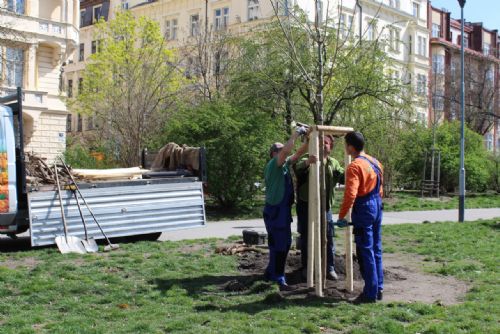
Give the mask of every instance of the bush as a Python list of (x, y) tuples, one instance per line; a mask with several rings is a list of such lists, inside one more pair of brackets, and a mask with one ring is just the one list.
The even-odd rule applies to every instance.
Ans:
[(161, 140), (162, 144), (173, 142), (195, 146), (204, 146), (207, 151), (208, 183), (208, 193), (215, 198), (219, 205), (226, 208), (232, 208), (252, 200), (258, 191), (256, 183), (262, 181), (264, 168), (267, 158), (267, 151), (269, 146), (273, 141), (280, 140), (282, 136), (276, 125), (269, 116), (262, 113), (245, 110), (235, 107), (223, 102), (210, 102), (187, 110), (181, 111), (174, 116), (167, 126)]
[[(88, 144), (86, 145), (78, 141), (68, 137), (67, 146), (64, 155), (64, 159), (67, 164), (74, 168), (80, 168), (99, 169), (112, 168), (116, 167), (115, 161), (111, 158), (111, 154), (107, 150), (102, 147), (97, 147), (93, 149), (89, 148)], [(102, 160), (95, 157), (100, 155), (104, 158)]]
[[(454, 191), (458, 188), (460, 159), (460, 122), (447, 122), (436, 128), (436, 148), (441, 149), (441, 187), (447, 191)], [(482, 136), (467, 128), (465, 130), (465, 158), (466, 180), (466, 189), (469, 191), (476, 191), (481, 192), (487, 190), (490, 185), (491, 179), (492, 162), (489, 158), (489, 153), (484, 147)], [(407, 133), (404, 142), (404, 148), (401, 161), (402, 168), (406, 176), (408, 181), (420, 182), (422, 176), (425, 151), (430, 149), (432, 145), (432, 128), (427, 128), (417, 127), (411, 132)]]

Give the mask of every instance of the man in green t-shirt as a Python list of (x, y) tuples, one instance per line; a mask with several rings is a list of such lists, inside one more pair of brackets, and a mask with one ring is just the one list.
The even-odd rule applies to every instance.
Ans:
[(292, 220), (291, 207), (294, 201), (294, 190), (290, 170), (290, 165), (296, 162), (300, 156), (306, 152), (307, 148), (307, 143), (303, 144), (294, 155), (290, 156), (297, 138), (307, 133), (307, 129), (303, 127), (299, 127), (285, 145), (278, 143), (274, 143), (269, 150), (271, 160), (267, 163), (264, 171), (266, 192), (266, 201), (263, 213), (264, 222), (268, 236), (269, 258), (269, 263), (264, 274), (265, 278), (277, 282), (280, 286), (280, 290), (289, 290), (285, 277), (285, 268), (286, 260), (291, 243), (291, 226)]
[[(326, 158), (325, 171), (326, 214), (327, 218), (327, 279), (337, 280), (337, 275), (334, 268), (334, 259), (335, 247), (333, 238), (334, 236), (334, 223), (331, 210), (334, 204), (335, 184), (344, 182), (344, 170), (338, 161), (329, 155), (333, 149), (334, 141), (333, 136), (325, 135), (323, 145)], [(308, 216), (309, 168), (310, 164), (317, 162), (318, 157), (312, 155), (310, 156), (306, 154), (298, 161), (294, 167), (295, 174), (297, 178), (297, 205), (296, 205), (298, 221), (298, 231), (300, 235), (301, 260), (304, 272), (307, 267), (308, 222)]]

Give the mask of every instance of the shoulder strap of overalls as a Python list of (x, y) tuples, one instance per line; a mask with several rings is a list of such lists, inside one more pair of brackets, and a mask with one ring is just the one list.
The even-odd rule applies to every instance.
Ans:
[(360, 158), (368, 162), (372, 167), (378, 176), (380, 176), (381, 170), (379, 166), (378, 167), (378, 162), (375, 158), (375, 163), (373, 162), (365, 156), (364, 156), (361, 155), (356, 158)]

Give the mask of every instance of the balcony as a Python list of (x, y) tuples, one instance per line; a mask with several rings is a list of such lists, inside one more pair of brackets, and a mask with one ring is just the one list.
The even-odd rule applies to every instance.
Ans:
[(40, 39), (50, 40), (74, 44), (75, 47), (78, 43), (79, 37), (77, 28), (70, 24), (28, 16), (20, 15), (4, 10), (0, 10), (0, 26), (12, 30), (12, 39), (22, 40), (25, 39), (27, 43), (33, 42), (31, 35), (33, 35)]
[[(41, 91), (23, 90), (22, 97), (23, 107), (30, 110), (36, 110), (42, 112), (48, 110), (59, 112), (66, 113), (66, 107), (60, 96)], [(15, 94), (16, 90), (15, 88), (0, 88), (0, 96), (3, 96), (11, 94)]]

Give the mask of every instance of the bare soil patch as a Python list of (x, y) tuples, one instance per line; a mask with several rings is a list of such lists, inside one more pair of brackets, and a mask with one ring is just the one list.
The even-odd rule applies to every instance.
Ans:
[[(385, 282), (384, 301), (401, 302), (419, 302), (431, 304), (448, 305), (460, 303), (468, 290), (468, 285), (464, 282), (449, 276), (438, 276), (423, 272), (421, 256), (402, 254), (384, 254), (384, 278)], [(246, 252), (234, 255), (239, 257), (239, 270), (244, 276), (240, 279), (234, 279), (221, 285), (222, 290), (236, 292), (245, 292), (254, 281), (246, 279), (251, 275), (255, 276), (262, 275), (267, 265), (269, 255), (265, 252)], [(344, 300), (354, 297), (361, 293), (364, 284), (355, 257), (354, 268), (354, 292), (348, 292), (345, 288), (345, 264), (344, 257), (336, 254), (335, 259), (335, 269), (339, 277), (338, 281), (327, 280), (325, 296), (333, 299)], [(306, 281), (302, 275), (300, 256), (300, 251), (291, 250), (287, 260), (287, 283), (296, 289), (290, 296), (297, 298), (310, 296), (313, 292), (307, 289)]]
[(24, 268), (31, 269), (35, 268), (39, 263), (41, 261), (39, 261), (33, 257), (23, 257), (25, 258), (18, 259), (8, 258), (3, 261), (0, 261), (0, 266), (6, 267), (13, 270), (20, 268)]

